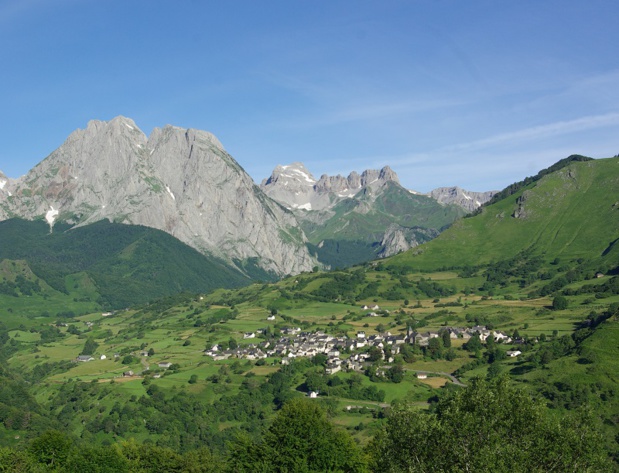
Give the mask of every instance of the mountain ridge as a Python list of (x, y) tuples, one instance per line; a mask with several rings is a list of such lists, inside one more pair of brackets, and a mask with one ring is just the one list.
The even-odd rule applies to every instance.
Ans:
[[(462, 219), (433, 241), (408, 253), (394, 256), (390, 264), (410, 266), (426, 269), (434, 269), (447, 266), (462, 267), (469, 265), (487, 264), (493, 260), (510, 258), (523, 251), (532, 251), (538, 254), (552, 254), (560, 258), (585, 259), (602, 266), (619, 264), (619, 255), (613, 242), (619, 238), (619, 226), (610, 222), (619, 222), (619, 203), (616, 197), (609, 189), (619, 189), (619, 157), (593, 160), (577, 160), (538, 177), (509, 187), (501, 193), (502, 199), (484, 206), (471, 218)], [(506, 190), (514, 189), (513, 193)]]
[(46, 217), (52, 228), (55, 221), (65, 221), (79, 226), (105, 219), (116, 222), (142, 225), (163, 230), (202, 252), (234, 262), (258, 258), (262, 267), (273, 274), (282, 275), (310, 270), (316, 263), (305, 247), (304, 237), (293, 215), (265, 196), (243, 169), (224, 149), (219, 140), (207, 132), (170, 126), (155, 128), (148, 139), (130, 118), (117, 117), (108, 122), (91, 120), (86, 129), (74, 131), (63, 144), (23, 177), (13, 182), (7, 180), (7, 195), (0, 203), (0, 211), (5, 218), (15, 216), (31, 219)]

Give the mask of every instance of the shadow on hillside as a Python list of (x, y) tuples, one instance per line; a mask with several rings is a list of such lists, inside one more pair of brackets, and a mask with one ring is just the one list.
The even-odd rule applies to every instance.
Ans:
[(515, 375), (523, 375), (533, 370), (534, 368), (533, 364), (528, 364), (524, 361), (518, 363), (510, 370), (510, 374)]

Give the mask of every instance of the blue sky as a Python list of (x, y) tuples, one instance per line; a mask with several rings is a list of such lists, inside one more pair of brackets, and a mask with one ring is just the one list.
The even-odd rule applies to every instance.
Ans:
[(90, 119), (108, 120), (118, 115), (130, 116), (146, 134), (167, 124), (210, 131), (218, 137), (228, 151), (258, 183), (277, 165), (301, 160), (315, 176), (391, 166), (406, 187), (424, 192), (440, 186), (458, 185), (470, 190), (500, 189), (574, 153), (600, 158), (619, 154), (619, 37), (616, 33), (619, 5), (615, 0), (466, 0), (346, 0), (253, 0), (249, 1), (153, 0), (0, 0), (0, 170), (12, 178), (23, 174), (57, 148), (75, 128), (85, 128)]

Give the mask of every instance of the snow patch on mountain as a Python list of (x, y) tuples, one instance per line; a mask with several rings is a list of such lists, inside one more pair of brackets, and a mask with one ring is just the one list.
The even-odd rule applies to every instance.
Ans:
[(46, 220), (50, 227), (50, 233), (52, 232), (54, 223), (59, 213), (59, 210), (53, 208), (55, 207), (51, 206), (50, 205), (50, 210), (48, 210), (45, 216), (45, 220)]
[(490, 200), (497, 191), (476, 192), (465, 190), (456, 186), (454, 187), (443, 187), (432, 190), (428, 195), (442, 204), (454, 204), (459, 206), (470, 212), (474, 211), (486, 202)]
[(175, 196), (168, 185), (166, 185), (166, 190), (170, 196), (171, 196), (173, 200), (176, 200)]

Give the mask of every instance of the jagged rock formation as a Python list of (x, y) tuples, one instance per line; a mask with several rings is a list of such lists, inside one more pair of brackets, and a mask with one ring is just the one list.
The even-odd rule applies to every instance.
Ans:
[(416, 246), (437, 236), (440, 231), (465, 213), (462, 208), (449, 204), (439, 203), (432, 197), (401, 187), (397, 174), (388, 167), (378, 170), (367, 170), (359, 174), (353, 171), (348, 177), (323, 175), (319, 180), (315, 179), (301, 162), (285, 166), (278, 166), (268, 179), (263, 180), (261, 187), (269, 196), (294, 212), (301, 224), (319, 260), (328, 266), (337, 267), (358, 263), (379, 257), (385, 257)]
[(148, 138), (129, 118), (118, 117), (108, 122), (91, 121), (85, 130), (77, 130), (69, 136), (65, 143), (23, 177), (13, 182), (5, 190), (13, 195), (0, 203), (5, 216), (15, 215), (30, 219), (45, 217), (52, 228), (56, 219), (83, 225), (104, 219), (127, 224), (139, 224), (163, 230), (202, 252), (214, 255), (240, 264), (250, 260), (267, 271), (282, 275), (310, 270), (316, 263), (305, 248), (305, 237), (293, 215), (267, 197), (213, 135), (203, 131), (167, 126), (155, 129)]
[(290, 209), (311, 210), (328, 210), (344, 199), (351, 198), (368, 188), (376, 190), (388, 182), (399, 183), (397, 175), (387, 166), (380, 170), (366, 170), (361, 175), (353, 171), (348, 177), (322, 175), (318, 181), (305, 167), (302, 163), (296, 162), (286, 166), (278, 165), (269, 178), (262, 181), (261, 188), (267, 195)]
[(419, 245), (424, 242), (434, 238), (438, 236), (439, 232), (431, 229), (424, 229), (419, 227), (415, 228), (410, 228), (402, 227), (396, 224), (392, 224), (387, 229), (380, 244), (382, 249), (378, 254), (379, 257), (384, 258), (406, 251)]
[(443, 187), (432, 190), (428, 195), (435, 199), (442, 204), (454, 204), (459, 206), (470, 212), (474, 211), (486, 202), (490, 200), (497, 191), (477, 192), (467, 191), (456, 186), (454, 187)]
[[(262, 190), (272, 198), (288, 208), (294, 210), (328, 210), (344, 199), (351, 198), (363, 191), (376, 191), (389, 182), (400, 184), (397, 174), (387, 166), (380, 170), (366, 170), (360, 175), (354, 171), (346, 177), (340, 175), (334, 176), (323, 175), (317, 180), (305, 167), (303, 163), (296, 162), (285, 166), (278, 165), (268, 179), (264, 179), (261, 184)], [(436, 188), (426, 195), (443, 204), (455, 204), (470, 213), (492, 198), (496, 191), (478, 192), (467, 191), (458, 186)], [(411, 194), (424, 195), (411, 189)]]

